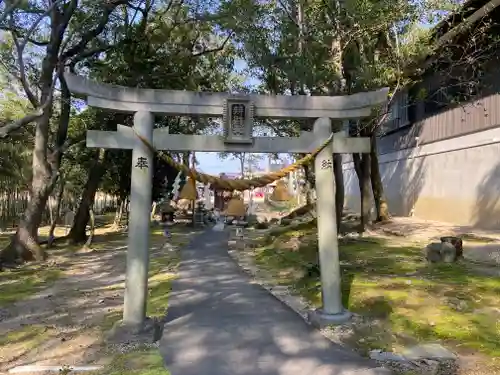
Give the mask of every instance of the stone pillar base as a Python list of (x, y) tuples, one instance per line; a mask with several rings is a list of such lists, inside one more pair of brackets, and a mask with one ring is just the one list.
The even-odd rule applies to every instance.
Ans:
[(319, 328), (323, 328), (330, 325), (340, 325), (346, 323), (351, 319), (352, 315), (349, 311), (345, 310), (338, 314), (330, 314), (326, 313), (321, 309), (317, 309), (308, 312), (307, 316), (308, 320), (314, 327)]
[(164, 322), (156, 318), (149, 318), (148, 316), (142, 324), (126, 324), (121, 320), (115, 323), (109, 332), (107, 332), (106, 337), (107, 341), (113, 343), (154, 343), (160, 340), (163, 330)]

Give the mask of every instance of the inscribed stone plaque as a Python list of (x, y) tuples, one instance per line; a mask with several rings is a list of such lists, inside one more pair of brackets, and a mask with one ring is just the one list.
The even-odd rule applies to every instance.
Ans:
[(244, 98), (231, 98), (226, 100), (224, 106), (223, 117), (225, 140), (226, 143), (252, 143), (253, 124), (254, 114), (254, 105), (251, 100)]

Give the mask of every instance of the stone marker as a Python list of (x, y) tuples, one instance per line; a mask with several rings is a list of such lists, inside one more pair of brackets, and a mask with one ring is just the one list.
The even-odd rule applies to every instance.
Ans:
[(463, 258), (463, 242), (461, 238), (454, 236), (445, 236), (440, 238), (440, 239), (442, 243), (447, 242), (453, 245), (454, 246), (456, 250), (456, 254), (457, 258)]

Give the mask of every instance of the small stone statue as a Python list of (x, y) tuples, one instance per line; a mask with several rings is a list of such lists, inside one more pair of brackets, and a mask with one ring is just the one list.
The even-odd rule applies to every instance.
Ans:
[(424, 250), (427, 261), (434, 263), (441, 262), (448, 263), (452, 263), (456, 261), (458, 257), (457, 254), (457, 250), (454, 245), (449, 242), (443, 242), (439, 243), (435, 242), (436, 243), (429, 243)]
[(446, 236), (440, 238), (441, 242), (444, 243), (446, 242), (451, 244), (455, 247), (456, 251), (456, 254), (457, 258), (463, 258), (463, 243), (461, 238), (453, 236)]

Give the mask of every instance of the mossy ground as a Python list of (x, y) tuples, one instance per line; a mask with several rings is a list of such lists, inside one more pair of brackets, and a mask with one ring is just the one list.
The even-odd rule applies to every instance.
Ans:
[(0, 307), (26, 298), (40, 290), (49, 286), (56, 280), (59, 278), (62, 273), (60, 270), (43, 267), (32, 267), (16, 270), (7, 270), (0, 273)]
[(42, 343), (47, 336), (48, 329), (42, 325), (27, 325), (15, 331), (8, 332), (7, 334), (0, 337), (0, 346), (22, 344), (24, 347), (35, 348)]
[[(421, 256), (422, 244), (410, 243), (400, 238), (372, 238), (357, 240), (341, 241), (340, 248), (342, 275), (343, 303), (348, 309), (374, 320), (377, 324), (367, 326), (353, 338), (352, 345), (363, 353), (371, 349), (397, 350), (405, 346), (421, 342), (439, 342), (461, 353), (478, 352), (494, 361), (500, 357), (500, 278), (476, 273), (464, 263), (445, 265), (428, 265)], [(319, 275), (309, 265), (317, 263), (317, 245), (315, 223), (292, 227), (277, 228), (268, 235), (254, 252), (256, 263), (273, 274), (275, 283), (287, 285), (315, 306), (320, 306), (321, 294)], [(282, 246), (293, 237), (299, 237), (301, 245), (297, 252)]]
[[(40, 265), (28, 265), (18, 269), (6, 269), (0, 272), (0, 307), (26, 298), (40, 290), (49, 286), (63, 274), (60, 270)], [(2, 249), (10, 243), (11, 234), (4, 233), (0, 235), (0, 249)]]
[(146, 347), (128, 353), (115, 355), (110, 364), (106, 368), (99, 372), (99, 374), (114, 375), (169, 375), (168, 371), (165, 367), (161, 356), (156, 349), (151, 349)]
[[(169, 375), (168, 371), (165, 367), (162, 357), (157, 349), (147, 347), (143, 347), (123, 354), (114, 354), (109, 364), (99, 372), (93, 373), (95, 375)], [(168, 303), (168, 298), (171, 288), (171, 282), (175, 277), (175, 275), (169, 274), (157, 274), (149, 278), (149, 294), (147, 306), (147, 315), (150, 317), (163, 317)], [(114, 311), (106, 316), (102, 327), (104, 332), (110, 329), (115, 323), (121, 319), (121, 311)], [(170, 262), (170, 266), (175, 265)]]
[[(179, 248), (187, 243), (194, 233), (192, 229), (179, 226), (168, 229), (172, 236), (168, 241), (173, 249), (168, 250), (158, 245), (166, 241), (162, 228), (151, 228), (151, 242), (155, 249), (151, 251), (149, 289), (147, 312), (148, 316), (163, 316), (167, 307), (169, 294), (179, 260)], [(28, 265), (17, 270), (0, 273), (0, 304), (4, 303), (7, 310), (12, 302), (17, 301), (23, 304), (23, 299), (50, 285), (60, 276), (71, 277), (71, 271), (82, 259), (73, 255), (79, 249), (69, 249), (65, 244), (58, 244), (55, 248), (50, 250), (52, 256), (60, 260), (60, 264), (32, 267)], [(109, 353), (108, 364), (101, 374), (168, 374), (157, 350), (145, 347), (123, 354), (110, 353), (103, 342), (103, 353)], [(29, 357), (41, 343), (54, 338), (54, 331), (42, 323), (26, 325), (10, 331), (0, 339), (0, 346), (13, 349)], [(103, 254), (103, 270), (119, 267), (123, 269), (127, 233), (110, 232), (97, 234), (90, 253), (94, 259), (101, 259), (99, 254)], [(78, 335), (86, 335), (91, 331), (98, 335), (102, 335), (121, 319), (122, 313), (121, 304), (118, 300), (103, 316), (99, 324), (87, 327), (86, 331), (78, 332)], [(66, 291), (64, 299), (78, 300), (79, 296), (90, 293), (96, 295), (96, 300), (112, 293), (119, 296), (123, 293), (124, 283), (106, 284), (93, 291)], [(55, 295), (50, 299), (59, 297)]]

